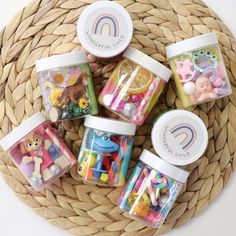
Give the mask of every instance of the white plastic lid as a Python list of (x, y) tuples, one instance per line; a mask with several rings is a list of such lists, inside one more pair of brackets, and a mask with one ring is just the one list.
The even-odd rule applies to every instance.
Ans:
[(183, 53), (191, 51), (218, 44), (218, 42), (217, 37), (215, 33), (210, 33), (206, 34), (194, 37), (178, 42), (167, 47), (166, 48), (166, 52), (167, 58), (169, 61), (169, 59), (177, 56), (182, 54)]
[(153, 73), (158, 76), (162, 79), (168, 82), (172, 74), (172, 71), (157, 61), (152, 58), (148, 56), (142, 52), (134, 48), (130, 47), (126, 49), (127, 50), (123, 53), (123, 57), (127, 58), (140, 65)]
[(102, 131), (114, 133), (124, 135), (134, 135), (136, 131), (136, 125), (127, 122), (119, 121), (121, 120), (116, 120), (105, 118), (93, 116), (89, 116), (85, 118), (84, 126)]
[(139, 159), (146, 164), (152, 168), (173, 179), (178, 181), (179, 182), (184, 183), (187, 181), (189, 174), (188, 172), (179, 168), (164, 161), (154, 154), (145, 149), (144, 149)]
[(79, 40), (84, 48), (89, 52), (94, 55), (98, 57), (107, 58), (115, 56), (119, 54), (125, 50), (128, 46), (132, 38), (133, 32), (133, 26), (131, 18), (127, 11), (123, 7), (117, 3), (112, 1), (97, 1), (87, 7), (82, 13), (79, 18), (77, 25), (77, 32)]
[(85, 52), (71, 52), (66, 54), (51, 56), (52, 57), (43, 58), (39, 60), (36, 61), (36, 68), (37, 72), (39, 72), (51, 69), (56, 68), (71, 66), (80, 64), (84, 64), (88, 63), (87, 57)]
[(33, 130), (46, 121), (46, 119), (43, 115), (42, 113), (38, 112), (25, 121), (17, 127), (11, 132), (2, 139), (0, 141), (0, 145), (3, 149), (5, 151), (9, 150), (11, 147), (23, 138)]
[(184, 110), (174, 110), (165, 113), (157, 120), (152, 130), (151, 139), (152, 137), (152, 143), (155, 150), (160, 157), (166, 161), (174, 165), (186, 165), (191, 163), (195, 161), (201, 157), (205, 151), (208, 143), (208, 135), (206, 127), (202, 120), (199, 117), (192, 113)]

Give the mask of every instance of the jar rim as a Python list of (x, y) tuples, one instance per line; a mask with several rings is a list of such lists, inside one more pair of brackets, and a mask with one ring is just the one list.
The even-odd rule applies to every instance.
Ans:
[(169, 163), (168, 163), (163, 160), (158, 156), (145, 149), (144, 149), (139, 159), (144, 163), (158, 171), (177, 181), (182, 183), (186, 183), (187, 180), (189, 175), (189, 172), (186, 171)]
[(136, 125), (126, 122), (120, 120), (116, 120), (108, 118), (93, 116), (87, 116), (85, 119), (84, 126), (98, 130), (108, 132), (114, 133), (122, 135), (135, 135), (136, 129)]
[(209, 34), (205, 34), (193, 37), (170, 45), (166, 47), (166, 55), (168, 60), (174, 57), (178, 56), (182, 54), (193, 50), (197, 50), (205, 47), (214, 45), (218, 45), (218, 41), (217, 37), (215, 33), (207, 33)]
[(130, 47), (128, 47), (123, 54), (123, 57), (127, 58), (138, 64), (148, 70), (149, 70), (157, 76), (159, 76), (159, 77), (167, 82), (168, 82), (172, 74), (172, 71), (162, 64), (151, 57), (140, 51), (134, 48)]
[(86, 52), (78, 51), (74, 51), (69, 53), (58, 55), (56, 55), (40, 59), (35, 62), (37, 72), (40, 72), (56, 68), (72, 66), (82, 64), (87, 64), (88, 62), (87, 55), (86, 57)]
[(0, 146), (4, 149), (2, 150), (7, 151), (20, 140), (23, 138), (33, 130), (46, 121), (46, 119), (44, 115), (42, 113), (38, 112), (26, 120), (8, 134), (3, 138), (0, 141)]

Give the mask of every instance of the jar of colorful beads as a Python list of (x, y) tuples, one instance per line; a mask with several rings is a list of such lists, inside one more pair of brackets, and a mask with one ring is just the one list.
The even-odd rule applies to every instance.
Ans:
[(45, 109), (47, 113), (47, 118), (54, 122), (61, 120), (68, 120), (95, 114), (98, 112), (97, 104), (92, 79), (92, 75), (90, 70), (85, 52), (73, 52), (65, 54), (53, 56), (36, 61), (36, 68), (39, 76), (42, 93), (43, 96)]
[(100, 95), (99, 96), (99, 103), (121, 116), (123, 118), (137, 125), (142, 125), (155, 104), (169, 79), (171, 75), (171, 71), (160, 63), (136, 49), (130, 47), (124, 52), (123, 57), (124, 58), (117, 66), (110, 77)]
[(118, 206), (133, 218), (141, 220), (150, 225), (157, 228), (161, 227), (169, 213), (174, 203), (184, 184), (186, 183), (189, 173), (166, 162), (159, 158), (155, 155), (145, 149), (140, 156), (140, 160), (134, 169), (127, 183), (118, 199)]
[(37, 113), (28, 119), (6, 136), (0, 140), (0, 145), (14, 163), (19, 169), (36, 191), (39, 191), (46, 187), (52, 183), (75, 164), (76, 160), (74, 156), (69, 149), (51, 126), (44, 116), (41, 113)]
[(167, 56), (174, 74), (175, 81), (180, 99), (184, 107), (188, 107), (194, 105), (210, 101), (230, 95), (232, 93), (230, 85), (219, 44), (215, 32), (188, 39), (169, 46), (166, 48)]
[(84, 124), (86, 128), (81, 148), (78, 159), (78, 174), (86, 181), (104, 185), (115, 186), (115, 187), (123, 185), (125, 181), (131, 153), (133, 144), (133, 137), (137, 127), (133, 124), (116, 120), (92, 116), (88, 116), (85, 120)]

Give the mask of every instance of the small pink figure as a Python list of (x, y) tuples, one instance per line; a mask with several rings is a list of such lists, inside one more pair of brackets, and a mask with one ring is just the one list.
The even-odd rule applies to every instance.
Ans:
[(196, 83), (196, 89), (197, 91), (195, 95), (195, 99), (199, 102), (201, 102), (207, 100), (216, 98), (217, 96), (214, 92), (214, 90), (211, 84), (211, 83), (207, 77), (201, 76), (197, 78)]
[(176, 70), (177, 74), (179, 74), (180, 75), (182, 79), (179, 81), (183, 83), (188, 82), (194, 79), (197, 73), (197, 71), (195, 70), (193, 70), (193, 65), (191, 61), (191, 60), (187, 59), (189, 60), (181, 61), (177, 61), (176, 64)]

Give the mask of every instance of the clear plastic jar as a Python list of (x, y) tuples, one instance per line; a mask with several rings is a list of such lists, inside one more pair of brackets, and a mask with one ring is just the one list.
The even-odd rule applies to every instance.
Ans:
[(6, 136), (0, 140), (0, 144), (3, 149), (29, 182), (36, 191), (39, 191), (52, 183), (75, 164), (76, 159), (69, 149), (62, 140), (56, 133), (44, 116), (40, 113), (37, 113), (28, 119)]
[(123, 55), (124, 58), (116, 67), (101, 93), (99, 96), (99, 103), (111, 110), (125, 119), (137, 125), (142, 125), (158, 99), (171, 75), (171, 71), (163, 65), (141, 52), (133, 48), (128, 48)]
[(86, 117), (84, 125), (85, 125), (86, 129), (78, 159), (78, 174), (86, 181), (104, 185), (115, 186), (115, 187), (120, 186), (124, 184), (126, 179), (126, 175), (130, 159), (133, 144), (133, 140), (136, 129), (135, 125), (117, 120), (108, 119), (99, 117), (89, 116), (91, 117)]
[(140, 156), (140, 160), (134, 169), (127, 183), (118, 199), (118, 206), (133, 218), (141, 220), (150, 225), (157, 228), (161, 227), (169, 213), (176, 199), (188, 177), (189, 173), (183, 170), (165, 162), (147, 150), (144, 150)]
[(230, 83), (226, 71), (222, 55), (216, 35), (213, 33), (202, 35), (188, 39), (166, 47), (167, 57), (170, 62), (171, 68), (174, 74), (175, 81), (179, 96), (180, 99), (184, 107), (186, 107), (207, 102), (230, 95), (232, 93)]
[(97, 103), (94, 90), (91, 72), (85, 52), (73, 52), (69, 53), (45, 58), (36, 61), (36, 67), (40, 81), (40, 82), (45, 109), (47, 113), (47, 117), (53, 122), (60, 120), (69, 120), (86, 116), (87, 115), (93, 115), (98, 113)]

